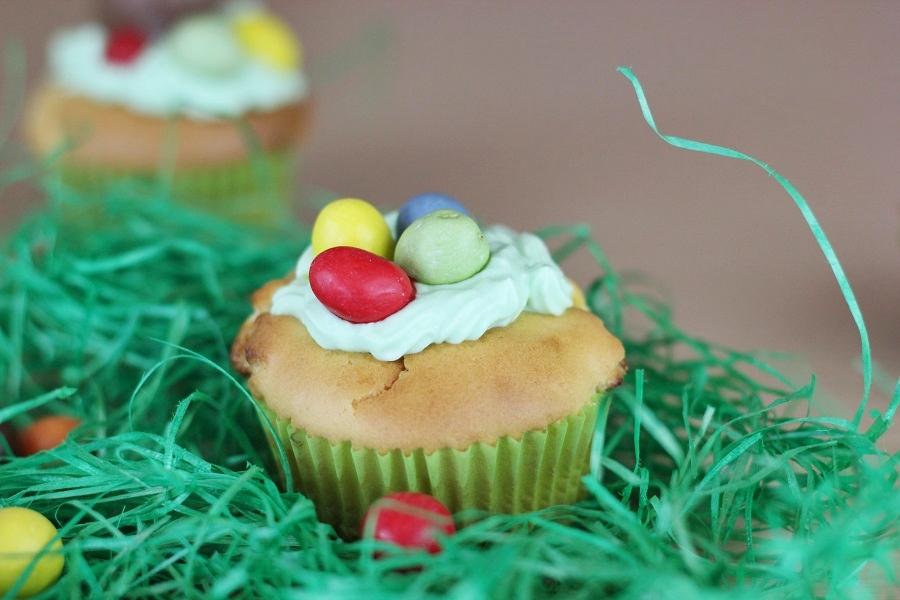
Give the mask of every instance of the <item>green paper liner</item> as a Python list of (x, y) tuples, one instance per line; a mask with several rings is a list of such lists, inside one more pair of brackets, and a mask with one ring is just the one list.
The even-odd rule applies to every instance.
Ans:
[(96, 166), (60, 166), (57, 171), (61, 185), (82, 193), (78, 199), (63, 208), (66, 216), (82, 219), (97, 215), (91, 198), (101, 198), (116, 190), (137, 190), (155, 195), (161, 194), (175, 202), (235, 221), (259, 225), (278, 225), (290, 218), (294, 175), (299, 163), (299, 152), (280, 152), (254, 156), (246, 161), (217, 166), (179, 168), (171, 171), (163, 170), (132, 171)]
[(390, 492), (415, 491), (430, 494), (442, 502), (453, 512), (475, 509), (497, 513), (523, 513), (555, 505), (572, 503), (583, 499), (586, 493), (580, 479), (589, 471), (590, 450), (595, 429), (604, 430), (608, 406), (605, 394), (598, 394), (577, 413), (550, 424), (546, 429), (527, 432), (519, 439), (505, 435), (492, 444), (477, 442), (463, 450), (443, 448), (430, 453), (420, 450), (405, 453), (399, 450), (382, 453), (367, 448), (354, 448), (350, 442), (333, 443), (326, 439), (309, 435), (263, 405), (264, 411), (274, 426), (279, 442), (285, 449), (294, 487), (314, 502), (319, 520), (332, 524), (341, 535), (352, 537), (357, 535), (362, 517), (372, 502)]

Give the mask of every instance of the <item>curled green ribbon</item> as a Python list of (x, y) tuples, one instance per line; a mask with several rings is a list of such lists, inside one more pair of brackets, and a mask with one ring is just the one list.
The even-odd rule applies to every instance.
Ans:
[(633, 85), (645, 120), (659, 137), (671, 145), (679, 148), (732, 158), (749, 161), (759, 166), (775, 179), (794, 201), (805, 219), (834, 274), (858, 330), (861, 342), (862, 370), (864, 385), (863, 397), (853, 420), (854, 425), (858, 431), (862, 417), (865, 413), (871, 387), (872, 371), (871, 348), (862, 314), (848, 280), (836, 255), (822, 228), (806, 201), (790, 182), (766, 164), (750, 156), (729, 148), (685, 139), (667, 135), (660, 132), (655, 123), (642, 87), (636, 76), (626, 67), (619, 67), (618, 71), (627, 77)]

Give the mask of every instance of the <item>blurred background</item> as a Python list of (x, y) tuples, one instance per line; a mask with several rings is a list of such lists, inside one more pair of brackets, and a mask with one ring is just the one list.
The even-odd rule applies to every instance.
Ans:
[[(860, 337), (831, 270), (794, 202), (765, 171), (750, 163), (673, 148), (657, 137), (644, 121), (631, 84), (615, 68), (628, 65), (641, 80), (661, 133), (730, 147), (760, 159), (790, 180), (808, 201), (838, 255), (865, 318), (875, 360), (884, 374), (869, 405), (884, 410), (900, 368), (900, 2), (624, 2), (511, 0), (438, 2), (338, 0), (307, 1), (271, 0), (267, 3), (293, 26), (302, 38), (318, 104), (317, 124), (303, 163), (304, 199), (325, 190), (391, 207), (424, 190), (453, 194), (487, 223), (502, 222), (526, 231), (550, 224), (586, 223), (618, 271), (640, 271), (660, 282), (675, 310), (676, 323), (687, 332), (742, 350), (764, 349), (795, 354), (798, 360), (785, 368), (802, 385), (815, 372), (823, 411), (850, 418), (861, 400)], [(42, 76), (45, 39), (57, 28), (92, 18), (91, 0), (1, 0), (0, 41), (24, 45), (29, 86)], [(31, 186), (20, 184), (4, 190), (0, 200), (0, 230), (8, 230), (42, 199)], [(590, 256), (575, 256), (565, 268), (583, 285), (599, 274)], [(308, 219), (314, 209), (301, 204), (297, 213)], [(897, 431), (884, 442), (896, 446)]]

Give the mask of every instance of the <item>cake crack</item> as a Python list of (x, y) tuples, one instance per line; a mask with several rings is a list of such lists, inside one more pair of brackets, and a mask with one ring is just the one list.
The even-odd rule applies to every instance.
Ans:
[(408, 372), (405, 362), (405, 357), (402, 357), (396, 361), (398, 367), (393, 376), (390, 380), (385, 381), (381, 389), (376, 389), (371, 392), (354, 399), (351, 403), (355, 412), (361, 404), (376, 400), (392, 389), (396, 382)]

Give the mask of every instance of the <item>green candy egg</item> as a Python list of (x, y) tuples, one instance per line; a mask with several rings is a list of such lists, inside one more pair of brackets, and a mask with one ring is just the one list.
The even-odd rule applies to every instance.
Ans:
[(224, 76), (236, 70), (240, 65), (244, 56), (230, 25), (224, 18), (214, 15), (199, 15), (182, 20), (170, 33), (167, 40), (168, 50), (181, 65), (196, 72), (212, 76)]
[(458, 212), (444, 209), (433, 212), (414, 221), (403, 233), (397, 242), (393, 260), (404, 269), (410, 277), (419, 282), (432, 285), (453, 283), (468, 279), (483, 269), (490, 257), (490, 248), (478, 225), (473, 219)]

